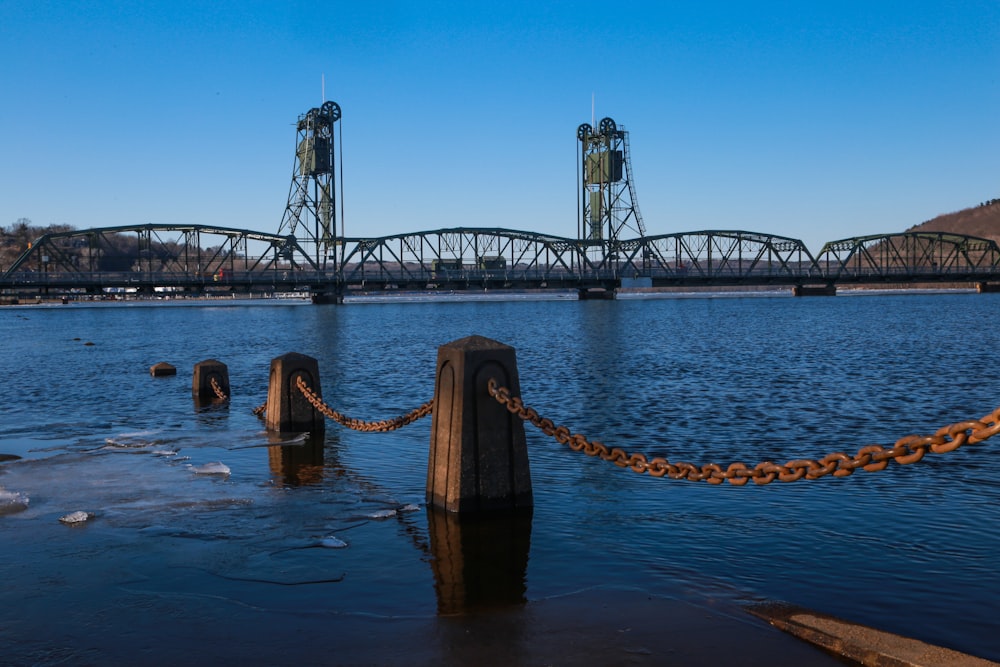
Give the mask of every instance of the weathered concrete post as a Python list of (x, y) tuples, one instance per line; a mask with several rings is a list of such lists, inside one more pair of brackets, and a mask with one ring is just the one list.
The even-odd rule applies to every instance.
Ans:
[(176, 375), (176, 367), (166, 362), (160, 362), (150, 367), (150, 374), (154, 377), (163, 377)]
[(451, 512), (465, 513), (531, 508), (533, 501), (523, 422), (488, 395), (488, 382), (491, 377), (516, 395), (520, 393), (514, 348), (480, 336), (472, 336), (439, 346), (426, 495), (428, 503)]
[(296, 386), (297, 378), (302, 377), (307, 386), (318, 396), (322, 397), (317, 360), (297, 353), (288, 353), (271, 360), (269, 383), (265, 415), (265, 425), (268, 430), (283, 432), (310, 432), (313, 436), (325, 433), (325, 417), (316, 410)]
[(192, 380), (192, 395), (201, 402), (210, 402), (217, 399), (223, 399), (216, 392), (212, 385), (213, 379), (221, 392), (228, 398), (230, 394), (228, 367), (223, 363), (213, 359), (209, 359), (195, 363)]

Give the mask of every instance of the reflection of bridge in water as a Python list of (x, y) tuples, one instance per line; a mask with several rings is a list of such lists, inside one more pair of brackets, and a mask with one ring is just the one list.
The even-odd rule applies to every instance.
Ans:
[(114, 291), (206, 293), (307, 292), (318, 301), (339, 301), (347, 293), (421, 291), (573, 289), (586, 296), (611, 296), (618, 288), (792, 288), (796, 294), (834, 294), (838, 285), (978, 285), (982, 291), (994, 291), (990, 281), (1000, 280), (1000, 249), (993, 240), (947, 233), (925, 232), (856, 237), (827, 243), (816, 257), (797, 239), (747, 231), (718, 230), (648, 235), (637, 206), (627, 132), (608, 117), (596, 129), (585, 123), (577, 129), (579, 189), (577, 238), (571, 238), (507, 229), (450, 228), (371, 238), (347, 238), (336, 222), (343, 219), (336, 135), (341, 108), (329, 102), (301, 116), (297, 126), (295, 167), (285, 212), (277, 234), (202, 225), (137, 225), (52, 233), (38, 238), (0, 277), (0, 290), (9, 296), (101, 294)]

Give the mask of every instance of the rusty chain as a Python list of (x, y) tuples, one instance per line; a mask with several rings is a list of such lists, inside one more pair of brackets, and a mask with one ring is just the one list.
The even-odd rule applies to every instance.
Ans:
[(311, 389), (300, 374), (296, 379), (296, 386), (303, 395), (317, 411), (334, 421), (350, 429), (365, 432), (386, 432), (398, 429), (416, 421), (432, 413), (433, 409), (433, 398), (407, 414), (390, 419), (375, 421), (365, 421), (348, 417), (327, 406)]
[(264, 418), (267, 406), (266, 402), (256, 407), (252, 410), (252, 414), (253, 414), (262, 420)]
[(221, 400), (228, 400), (229, 396), (224, 392), (214, 376), (211, 376), (209, 380), (210, 385), (217, 398)]
[(731, 485), (744, 486), (750, 479), (760, 486), (775, 481), (790, 482), (802, 479), (814, 480), (830, 474), (836, 477), (850, 476), (858, 467), (870, 472), (885, 470), (890, 460), (904, 465), (918, 462), (929, 452), (941, 454), (953, 451), (964, 444), (974, 444), (984, 441), (1000, 432), (1000, 407), (980, 420), (967, 420), (943, 427), (931, 436), (910, 435), (900, 438), (891, 448), (875, 445), (862, 446), (853, 457), (841, 452), (831, 453), (819, 460), (807, 459), (790, 460), (782, 466), (769, 461), (759, 463), (752, 468), (741, 462), (732, 463), (725, 468), (718, 464), (671, 463), (663, 457), (648, 458), (640, 453), (629, 454), (620, 448), (610, 448), (599, 442), (589, 440), (581, 434), (573, 434), (564, 426), (557, 426), (549, 419), (541, 418), (533, 408), (526, 407), (520, 398), (511, 396), (508, 388), (500, 386), (492, 377), (487, 385), (490, 395), (510, 412), (575, 451), (580, 451), (642, 474), (718, 484), (728, 481)]

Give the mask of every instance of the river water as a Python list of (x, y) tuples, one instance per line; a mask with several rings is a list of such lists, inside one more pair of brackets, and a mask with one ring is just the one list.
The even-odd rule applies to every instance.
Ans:
[[(326, 402), (348, 416), (380, 420), (404, 413), (432, 397), (437, 346), (476, 333), (516, 347), (522, 397), (543, 415), (611, 446), (698, 464), (817, 458), (987, 415), (1000, 403), (1000, 376), (991, 365), (1000, 337), (994, 318), (1000, 296), (953, 293), (792, 298), (748, 295), (612, 301), (536, 300), (376, 303), (317, 306), (295, 302), (138, 302), (0, 308), (4, 379), (0, 389), (0, 484), (0, 632), (9, 664), (77, 664), (165, 660), (163, 646), (200, 640), (199, 655), (222, 659), (258, 650), (247, 629), (306, 649), (316, 626), (353, 619), (428, 619), (476, 607), (554, 599), (586, 589), (636, 590), (724, 610), (752, 601), (780, 600), (999, 661), (997, 601), (1000, 590), (1000, 485), (994, 464), (1000, 444), (993, 440), (876, 473), (741, 488), (650, 478), (574, 453), (527, 426), (535, 509), (527, 525), (501, 527), (523, 550), (481, 567), (477, 550), (457, 556), (424, 504), (430, 418), (388, 434), (357, 433), (330, 423), (319, 445), (300, 439), (277, 445), (251, 411), (265, 401), (270, 360), (289, 351), (317, 358)], [(227, 363), (233, 393), (229, 404), (197, 406), (191, 397), (191, 368), (206, 358)], [(151, 377), (149, 367), (163, 360), (178, 367), (175, 377)], [(67, 526), (58, 519), (76, 510), (91, 514), (89, 522)]]

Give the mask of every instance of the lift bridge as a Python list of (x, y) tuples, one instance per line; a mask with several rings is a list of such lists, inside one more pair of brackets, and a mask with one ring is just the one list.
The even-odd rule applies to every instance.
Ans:
[(295, 159), (287, 203), (276, 234), (210, 225), (142, 224), (51, 233), (36, 239), (0, 277), (0, 298), (100, 295), (119, 292), (204, 294), (307, 293), (317, 302), (341, 302), (345, 295), (476, 290), (573, 290), (582, 298), (610, 298), (621, 288), (787, 288), (800, 295), (835, 293), (837, 285), (977, 285), (981, 291), (997, 291), (994, 282), (1000, 280), (1000, 250), (993, 240), (956, 234), (924, 232), (864, 236), (828, 242), (815, 258), (800, 240), (757, 232), (728, 229), (649, 235), (638, 208), (627, 131), (610, 118), (577, 127), (578, 223), (575, 238), (501, 228), (454, 227), (371, 238), (346, 237), (343, 226), (343, 187), (339, 105), (331, 101), (300, 116), (296, 125)]

